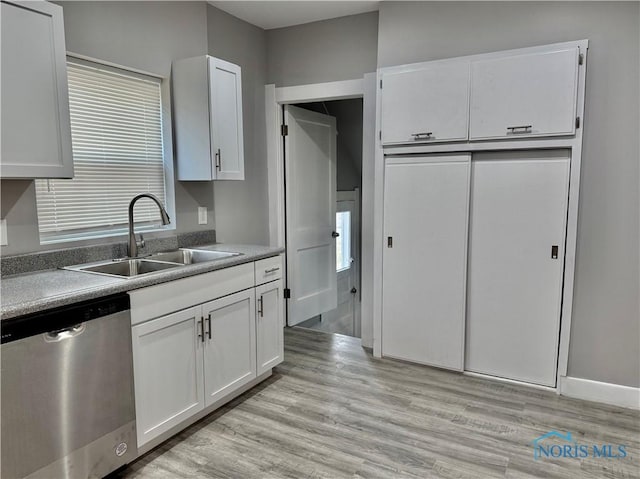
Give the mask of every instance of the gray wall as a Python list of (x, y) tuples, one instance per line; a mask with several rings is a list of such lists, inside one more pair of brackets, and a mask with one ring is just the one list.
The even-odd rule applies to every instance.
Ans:
[(639, 29), (640, 7), (639, 3), (587, 2), (499, 2), (495, 3), (473, 2), (388, 2), (381, 4), (378, 57), (380, 67), (573, 40), (589, 39), (584, 145), (579, 212), (578, 241), (573, 317), (568, 375), (583, 378), (635, 387), (640, 386), (639, 233), (639, 143), (640, 119)]
[(217, 238), (220, 242), (230, 242), (260, 244), (269, 244), (268, 192), (266, 146), (265, 94), (266, 74), (266, 40), (264, 30), (249, 24), (211, 6), (207, 6), (208, 40), (208, 53), (241, 66), (242, 71), (243, 119), (245, 167), (245, 181), (218, 181), (213, 184)]
[(278, 86), (287, 86), (362, 78), (364, 74), (376, 70), (378, 22), (378, 12), (371, 12), (363, 14), (349, 16), (284, 28), (268, 30), (266, 34), (268, 49), (268, 68), (267, 81)]
[[(237, 19), (228, 16), (203, 2), (58, 2), (64, 9), (66, 45), (67, 51), (168, 77), (172, 60), (211, 53), (242, 66), (243, 72), (244, 120), (246, 166), (248, 182), (175, 182), (177, 232), (217, 228), (220, 240), (256, 243), (268, 242), (266, 211), (267, 198), (266, 183), (258, 178), (266, 178), (266, 162), (261, 153), (264, 142), (264, 100), (257, 95), (263, 94), (266, 72), (266, 50), (263, 31)], [(61, 245), (42, 247), (39, 243), (34, 182), (30, 181), (3, 180), (1, 186), (1, 217), (7, 219), (9, 246), (2, 247), (1, 254), (11, 254), (56, 248)], [(208, 210), (208, 225), (197, 225), (197, 206), (206, 206)], [(107, 240), (85, 241), (81, 244), (123, 240), (119, 237)], [(258, 208), (264, 204), (264, 213)], [(75, 244), (65, 242), (64, 247)]]

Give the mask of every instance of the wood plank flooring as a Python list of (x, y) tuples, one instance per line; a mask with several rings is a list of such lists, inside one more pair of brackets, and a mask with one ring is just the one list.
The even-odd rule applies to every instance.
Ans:
[[(285, 362), (277, 368), (271, 378), (168, 441), (118, 474), (122, 478), (417, 478), (596, 478), (617, 479), (640, 478), (640, 414), (635, 411), (560, 397), (553, 393), (390, 360), (377, 360), (361, 347), (358, 339), (296, 328), (285, 330)], [(626, 445), (628, 456), (622, 459), (586, 458), (533, 459), (532, 440), (551, 430), (573, 433), (573, 440), (582, 444), (609, 443)]]

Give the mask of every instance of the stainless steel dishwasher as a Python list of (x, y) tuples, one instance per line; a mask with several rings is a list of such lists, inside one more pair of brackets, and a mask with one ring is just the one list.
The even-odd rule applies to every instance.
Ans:
[(6, 478), (85, 478), (102, 477), (135, 458), (137, 454), (133, 384), (131, 333), (129, 296), (122, 294), (18, 318), (2, 321), (1, 372), (1, 477)]

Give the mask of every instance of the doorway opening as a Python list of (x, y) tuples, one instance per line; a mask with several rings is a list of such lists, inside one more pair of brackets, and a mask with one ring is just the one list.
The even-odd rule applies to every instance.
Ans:
[(360, 284), (361, 280), (361, 210), (361, 199), (363, 143), (363, 98), (344, 99), (284, 106), (283, 116), (287, 131), (285, 139), (285, 196), (288, 287), (291, 291), (288, 315), (288, 325), (361, 338)]

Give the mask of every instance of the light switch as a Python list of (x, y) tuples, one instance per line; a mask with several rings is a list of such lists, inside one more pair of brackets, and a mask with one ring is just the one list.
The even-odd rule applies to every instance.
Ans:
[(8, 245), (7, 232), (7, 228), (6, 219), (1, 219), (0, 222), (0, 245), (4, 246)]
[(203, 224), (207, 224), (207, 208), (205, 207), (198, 207), (198, 224), (203, 225)]

